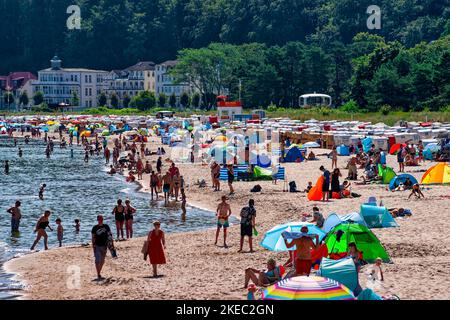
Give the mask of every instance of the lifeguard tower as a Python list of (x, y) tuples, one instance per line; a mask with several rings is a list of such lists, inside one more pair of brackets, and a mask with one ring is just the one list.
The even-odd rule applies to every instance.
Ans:
[(233, 121), (235, 116), (237, 115), (241, 115), (243, 113), (243, 109), (241, 101), (228, 101), (228, 96), (220, 95), (222, 96), (217, 96), (217, 109), (219, 121)]

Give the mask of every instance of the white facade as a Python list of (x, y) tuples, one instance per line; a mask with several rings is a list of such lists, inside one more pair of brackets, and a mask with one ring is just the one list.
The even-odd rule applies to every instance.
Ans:
[(44, 102), (50, 105), (65, 103), (72, 106), (74, 91), (77, 95), (79, 100), (79, 106), (72, 107), (89, 108), (98, 107), (98, 98), (101, 92), (107, 90), (107, 82), (103, 81), (109, 72), (98, 70), (61, 68), (61, 61), (58, 57), (54, 57), (51, 61), (52, 67), (38, 72), (38, 80), (32, 82), (32, 97), (36, 92), (41, 91), (44, 95)]
[(194, 92), (193, 88), (187, 83), (175, 84), (175, 80), (173, 76), (170, 75), (170, 71), (177, 63), (177, 61), (167, 61), (160, 64), (156, 65), (156, 95), (163, 93), (167, 96), (171, 96), (173, 93), (177, 97), (177, 101), (179, 101), (180, 96), (185, 92), (191, 96)]

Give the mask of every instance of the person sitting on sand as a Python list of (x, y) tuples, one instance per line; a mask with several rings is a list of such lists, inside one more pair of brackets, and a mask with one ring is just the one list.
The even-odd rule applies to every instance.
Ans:
[(322, 228), (324, 224), (325, 220), (323, 216), (318, 207), (313, 207), (313, 220), (309, 221), (312, 223), (316, 223), (316, 226), (320, 228)]
[(318, 249), (319, 243), (319, 239), (318, 234), (314, 235), (316, 242), (313, 241), (310, 235), (308, 235), (309, 230), (307, 226), (303, 226), (301, 229), (301, 235), (299, 238), (293, 239), (289, 244), (284, 234), (283, 236), (285, 244), (288, 249), (296, 246), (296, 259), (295, 263), (296, 269), (296, 276), (309, 276), (311, 270), (312, 264), (311, 249)]
[(33, 244), (30, 250), (33, 251), (35, 247), (43, 236), (44, 240), (44, 244), (45, 250), (48, 250), (48, 236), (46, 232), (47, 228), (52, 231), (53, 231), (49, 224), (49, 218), (51, 214), (51, 212), (47, 210), (38, 220), (34, 231), (37, 235), (36, 239)]
[(309, 193), (309, 192), (313, 187), (313, 185), (311, 181), (307, 183), (309, 184), (308, 185), (304, 191), (304, 193)]
[(247, 289), (250, 279), (256, 286), (266, 287), (277, 282), (282, 279), (281, 267), (277, 266), (275, 259), (269, 259), (267, 263), (267, 270), (259, 270), (252, 268), (247, 268), (245, 271), (245, 281), (244, 288)]
[(146, 161), (144, 172), (147, 174), (151, 174), (152, 172), (152, 167), (149, 161)]
[(307, 160), (316, 160), (316, 156), (313, 151), (309, 151), (311, 152), (308, 154)]
[(216, 211), (216, 215), (218, 219), (217, 226), (217, 228), (215, 240), (215, 245), (217, 245), (220, 229), (223, 228), (224, 234), (224, 247), (228, 249), (227, 243), (226, 245), (227, 230), (229, 226), (229, 218), (231, 215), (231, 208), (230, 204), (227, 203), (227, 198), (226, 196), (222, 196), (222, 200), (219, 204)]
[(423, 193), (422, 192), (418, 183), (417, 183), (413, 185), (411, 194), (409, 195), (408, 199), (409, 199), (414, 195), (415, 195), (417, 199), (424, 198), (425, 198)]

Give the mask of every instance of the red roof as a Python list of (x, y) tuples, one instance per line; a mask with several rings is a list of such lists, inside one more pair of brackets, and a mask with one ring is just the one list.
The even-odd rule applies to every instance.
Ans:
[(5, 82), (5, 83), (1, 85), (1, 89), (5, 89), (6, 87), (10, 87), (14, 90), (18, 89), (22, 87), (30, 80), (37, 80), (36, 76), (30, 72), (13, 72), (6, 76), (0, 76), (0, 80), (6, 81)]

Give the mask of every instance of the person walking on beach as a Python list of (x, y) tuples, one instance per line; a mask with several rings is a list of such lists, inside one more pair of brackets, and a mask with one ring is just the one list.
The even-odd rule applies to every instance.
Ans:
[(42, 184), (39, 190), (39, 198), (40, 200), (44, 200), (44, 194), (46, 186), (46, 184)]
[(39, 242), (42, 237), (44, 238), (44, 244), (45, 250), (48, 250), (48, 236), (46, 232), (47, 227), (50, 231), (53, 231), (49, 224), (49, 218), (51, 214), (51, 212), (47, 210), (39, 219), (37, 222), (34, 232), (37, 232), (37, 236), (30, 250), (33, 251), (35, 247)]
[(337, 158), (338, 160), (337, 156), (338, 158), (337, 148), (334, 146), (331, 152), (332, 162), (332, 169), (337, 168), (338, 168), (337, 163)]
[(186, 220), (186, 197), (185, 190), (183, 187), (181, 190), (181, 200), (182, 220), (184, 223)]
[(7, 210), (7, 212), (11, 214), (11, 231), (12, 233), (16, 233), (19, 232), (19, 226), (22, 215), (21, 214), (20, 205), (21, 207), (21, 203), (20, 201), (16, 201), (15, 206)]
[(168, 173), (167, 171), (162, 180), (163, 180), (163, 188), (165, 203), (167, 205), (169, 201), (169, 197), (170, 189), (172, 181), (172, 178), (169, 172)]
[(105, 260), (108, 247), (108, 242), (111, 235), (111, 231), (109, 225), (103, 224), (103, 220), (104, 220), (102, 215), (98, 215), (97, 220), (98, 224), (93, 227), (91, 232), (92, 236), (92, 243), (95, 260), (95, 264), (97, 273), (97, 280), (105, 280), (101, 275), (101, 273)]
[(62, 246), (63, 235), (64, 229), (62, 225), (62, 222), (60, 218), (57, 218), (55, 222), (57, 225), (57, 238), (59, 243), (59, 247), (63, 247)]
[(178, 198), (180, 187), (181, 182), (181, 178), (179, 172), (177, 172), (172, 178), (173, 186), (173, 190), (175, 198), (175, 201), (178, 202)]
[(107, 146), (104, 150), (104, 154), (106, 162), (106, 164), (107, 166), (110, 162), (111, 153), (109, 148)]
[(120, 239), (118, 238), (124, 239), (124, 235), (123, 228), (125, 220), (125, 208), (122, 204), (122, 200), (120, 198), (117, 202), (117, 204), (114, 208), (112, 212), (115, 218), (116, 227), (117, 235), (117, 239)]
[(153, 172), (152, 170), (150, 179), (151, 197), (152, 202), (154, 199), (154, 193), (156, 196), (156, 200), (158, 200), (158, 187), (159, 179), (157, 175), (156, 175), (154, 171)]
[(330, 172), (323, 167), (325, 166), (321, 166), (319, 170), (323, 172), (323, 175), (324, 179), (322, 188), (323, 196), (322, 201), (329, 201), (329, 197), (330, 181)]
[(144, 169), (144, 165), (141, 159), (142, 158), (138, 158), (136, 165), (138, 180), (142, 180), (143, 178)]
[(253, 199), (249, 199), (249, 205), (241, 210), (241, 231), (240, 248), (238, 252), (242, 252), (243, 249), (244, 239), (246, 235), (249, 239), (249, 243), (250, 253), (254, 253), (252, 242), (253, 232), (255, 228), (256, 222), (255, 220), (256, 216), (256, 210), (254, 206), (255, 203)]
[(216, 211), (216, 215), (218, 218), (216, 235), (215, 240), (215, 245), (217, 245), (220, 229), (223, 228), (224, 234), (224, 247), (228, 249), (227, 243), (226, 245), (227, 229), (229, 226), (229, 218), (231, 215), (231, 209), (230, 204), (227, 203), (227, 198), (226, 196), (222, 196), (222, 200), (219, 204)]
[(233, 165), (229, 164), (227, 168), (228, 184), (230, 190), (230, 194), (228, 195), (233, 195), (234, 193), (233, 183), (235, 178), (234, 173)]
[(126, 235), (127, 239), (129, 239), (133, 238), (133, 226), (134, 214), (135, 214), (137, 210), (133, 207), (132, 208), (130, 200), (126, 200), (125, 203), (125, 211)]
[(4, 171), (5, 175), (9, 175), (10, 169), (9, 165), (9, 161), (7, 160), (5, 160), (4, 167)]
[(166, 248), (165, 239), (165, 235), (161, 228), (161, 224), (158, 220), (153, 223), (154, 229), (149, 232), (147, 240), (148, 242), (148, 251), (149, 261), (152, 266), (153, 270), (153, 276), (154, 278), (158, 277), (157, 266), (160, 265), (166, 264), (165, 252), (164, 251)]
[(160, 156), (157, 161), (156, 168), (157, 168), (157, 172), (160, 174), (162, 171), (162, 159)]

